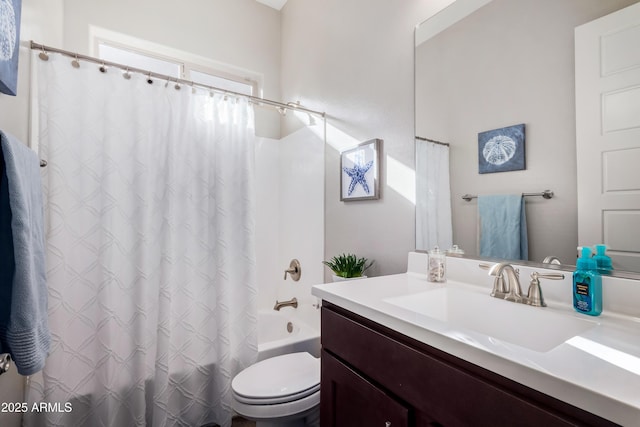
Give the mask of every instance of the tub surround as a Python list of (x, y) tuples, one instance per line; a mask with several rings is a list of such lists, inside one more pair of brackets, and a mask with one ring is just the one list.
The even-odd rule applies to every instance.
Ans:
[[(540, 281), (547, 307), (525, 307), (530, 310), (543, 310), (548, 313), (593, 322), (592, 326), (555, 346), (538, 351), (442, 321), (425, 313), (419, 313), (388, 301), (412, 295), (418, 296), (426, 291), (444, 287), (463, 290), (476, 295), (486, 295), (489, 304), (493, 278), (479, 268), (477, 260), (447, 257), (448, 281), (443, 285), (427, 282), (426, 271), (427, 259), (425, 254), (409, 253), (408, 273), (365, 279), (347, 283), (331, 283), (313, 286), (312, 293), (323, 300), (399, 333), (557, 399), (621, 425), (635, 425), (640, 417), (640, 347), (640, 285), (636, 281), (603, 276), (604, 310), (600, 317), (591, 317), (576, 313), (572, 308), (571, 273), (565, 271), (565, 279), (558, 281)], [(558, 272), (519, 266), (522, 286), (526, 290), (531, 272)], [(524, 337), (531, 325), (519, 325), (517, 319), (505, 318), (504, 322), (514, 328), (521, 328)], [(515, 304), (505, 301), (495, 301), (501, 304)]]
[(280, 311), (268, 310), (259, 310), (258, 317), (258, 354), (257, 361), (261, 361), (266, 359), (285, 354), (297, 352), (307, 352), (316, 357), (320, 357), (320, 341), (319, 310), (309, 307), (300, 306), (301, 311), (287, 307)]

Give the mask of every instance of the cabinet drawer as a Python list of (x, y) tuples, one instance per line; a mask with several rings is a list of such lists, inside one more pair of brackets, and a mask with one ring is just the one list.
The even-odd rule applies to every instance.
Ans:
[[(456, 363), (457, 359), (431, 347), (408, 338), (330, 304), (322, 308), (322, 345), (324, 350), (333, 354), (364, 376), (381, 385), (417, 411), (424, 412), (444, 426), (480, 425), (501, 425), (538, 426), (613, 425), (607, 421), (574, 407), (553, 399), (555, 405), (546, 405), (552, 398), (513, 382), (474, 365), (475, 370), (469, 371), (469, 362)], [(523, 395), (517, 387), (513, 389), (504, 386), (509, 382), (529, 392)], [(542, 404), (531, 397), (543, 397)]]

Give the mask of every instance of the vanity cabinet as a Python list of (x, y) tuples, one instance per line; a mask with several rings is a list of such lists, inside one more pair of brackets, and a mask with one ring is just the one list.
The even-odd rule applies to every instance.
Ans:
[(321, 426), (332, 427), (463, 426), (612, 426), (616, 424), (465, 361), (324, 301), (322, 309), (321, 409)]

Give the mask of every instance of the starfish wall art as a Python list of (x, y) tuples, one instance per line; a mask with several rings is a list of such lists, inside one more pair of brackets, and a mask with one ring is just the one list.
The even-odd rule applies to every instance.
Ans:
[(375, 199), (379, 199), (378, 178), (379, 160), (381, 139), (373, 139), (360, 144), (356, 147), (342, 152), (341, 157), (341, 201)]

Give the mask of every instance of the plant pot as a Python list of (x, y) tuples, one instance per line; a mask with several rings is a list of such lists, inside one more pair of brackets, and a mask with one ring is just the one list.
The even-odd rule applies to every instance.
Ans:
[(333, 282), (348, 281), (362, 279), (364, 279), (368, 277), (365, 275), (359, 277), (345, 278), (340, 276), (334, 275), (332, 275), (332, 280)]

